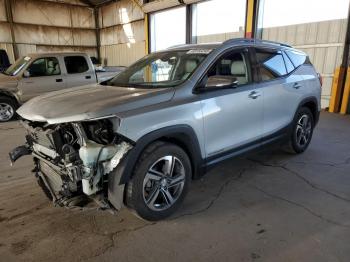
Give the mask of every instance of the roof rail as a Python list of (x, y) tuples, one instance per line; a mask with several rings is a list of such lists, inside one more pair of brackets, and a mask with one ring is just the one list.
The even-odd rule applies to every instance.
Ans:
[(258, 44), (256, 43), (265, 44), (269, 44), (281, 46), (288, 47), (293, 47), (287, 44), (277, 42), (273, 41), (257, 39), (253, 38), (234, 38), (232, 39), (227, 40), (222, 44), (235, 43), (243, 42), (246, 43), (251, 43)]
[(256, 39), (250, 38), (231, 38), (233, 39), (229, 39), (223, 42), (223, 44), (233, 43), (240, 42), (251, 43), (255, 43)]
[(208, 43), (200, 43), (196, 44), (192, 43), (188, 44), (180, 44), (171, 46), (166, 48), (165, 50), (172, 49), (180, 48), (183, 47), (200, 46), (217, 45), (222, 44), (222, 42), (212, 42)]
[(258, 39), (257, 42), (260, 43), (264, 43), (276, 45), (287, 47), (292, 48), (292, 46), (287, 44), (274, 41), (264, 40), (262, 40)]
[(183, 47), (187, 46), (189, 44), (177, 44), (179, 45), (175, 45), (165, 48), (165, 50), (170, 49), (176, 48)]

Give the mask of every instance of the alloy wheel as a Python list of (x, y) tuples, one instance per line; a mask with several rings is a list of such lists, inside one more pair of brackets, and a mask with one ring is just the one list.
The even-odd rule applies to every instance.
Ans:
[(6, 103), (0, 103), (0, 121), (2, 121), (2, 122), (10, 120), (13, 116), (14, 114), (14, 110), (12, 106)]
[(156, 211), (160, 211), (165, 210), (171, 207), (177, 200), (180, 196), (183, 190), (185, 183), (186, 178), (184, 165), (182, 163), (177, 157), (169, 155), (161, 158), (154, 162), (149, 169), (144, 178), (143, 185), (143, 198), (147, 206), (152, 210)]
[(296, 142), (299, 147), (303, 147), (308, 144), (309, 141), (311, 136), (312, 130), (312, 123), (310, 118), (307, 114), (303, 114), (299, 119), (297, 123), (296, 130), (295, 129), (296, 135)]

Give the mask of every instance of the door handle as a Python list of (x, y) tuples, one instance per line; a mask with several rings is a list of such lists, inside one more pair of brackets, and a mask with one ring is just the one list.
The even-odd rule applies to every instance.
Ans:
[(63, 82), (63, 79), (56, 79), (56, 82)]
[(293, 88), (298, 89), (302, 86), (300, 84), (296, 82), (296, 83), (293, 84)]
[(260, 96), (261, 96), (260, 92), (256, 91), (253, 91), (247, 96), (252, 99), (256, 99)]
[(91, 79), (91, 76), (85, 76), (85, 79)]

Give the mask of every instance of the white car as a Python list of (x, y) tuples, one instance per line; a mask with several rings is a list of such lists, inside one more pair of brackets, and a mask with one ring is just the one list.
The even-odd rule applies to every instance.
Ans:
[(87, 54), (74, 52), (69, 53), (65, 52), (60, 52), (56, 53), (35, 53), (24, 56), (19, 59), (5, 71), (0, 74), (0, 122), (5, 122), (11, 120), (15, 115), (16, 109), (22, 104), (32, 98), (49, 92), (56, 91), (72, 87), (98, 83), (109, 80), (123, 70), (122, 68), (112, 67), (107, 70), (95, 70), (90, 58)]

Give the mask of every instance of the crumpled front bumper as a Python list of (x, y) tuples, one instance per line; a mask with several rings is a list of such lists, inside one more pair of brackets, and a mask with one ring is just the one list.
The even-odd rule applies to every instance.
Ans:
[[(123, 207), (124, 189), (125, 185), (120, 183), (125, 166), (126, 156), (128, 152), (132, 147), (128, 142), (122, 142), (116, 146), (117, 148), (116, 153), (112, 158), (102, 163), (101, 168), (103, 167), (103, 173), (108, 179), (108, 187), (106, 193), (107, 198), (103, 199), (103, 194), (96, 195), (94, 194), (90, 196), (85, 194), (69, 197), (60, 196), (58, 193), (63, 185), (63, 181), (61, 178), (61, 174), (58, 166), (46, 159), (41, 154), (36, 152), (36, 149), (31, 147), (27, 144), (14, 148), (9, 154), (11, 165), (20, 158), (26, 155), (33, 155), (35, 167), (32, 171), (34, 173), (38, 183), (48, 198), (57, 206), (63, 206), (71, 208), (76, 206), (80, 208), (84, 206), (83, 202), (88, 203), (87, 199), (89, 198), (98, 204), (98, 209), (108, 210), (119, 210)], [(111, 209), (109, 203), (115, 208)]]

